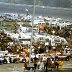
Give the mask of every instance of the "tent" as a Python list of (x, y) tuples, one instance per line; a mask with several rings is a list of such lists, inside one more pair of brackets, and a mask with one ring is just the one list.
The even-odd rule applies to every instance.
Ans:
[(37, 29), (44, 30), (44, 26), (42, 25), (40, 25), (36, 27), (39, 28)]

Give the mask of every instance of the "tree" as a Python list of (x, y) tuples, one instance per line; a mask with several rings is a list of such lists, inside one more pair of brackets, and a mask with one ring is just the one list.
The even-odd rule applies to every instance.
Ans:
[(34, 0), (24, 0), (25, 3), (29, 5), (33, 5)]
[(43, 5), (45, 6), (50, 5), (51, 0), (42, 0)]
[(69, 0), (54, 0), (54, 6), (58, 7), (62, 7), (67, 8), (71, 7), (71, 1)]

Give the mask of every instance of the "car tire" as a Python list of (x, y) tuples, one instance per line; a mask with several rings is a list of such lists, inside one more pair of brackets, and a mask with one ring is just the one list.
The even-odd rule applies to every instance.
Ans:
[(3, 61), (4, 64), (7, 64), (7, 60), (5, 58)]
[(26, 62), (25, 61), (25, 59), (22, 59), (22, 63)]
[(66, 61), (69, 61), (69, 57), (66, 57)]

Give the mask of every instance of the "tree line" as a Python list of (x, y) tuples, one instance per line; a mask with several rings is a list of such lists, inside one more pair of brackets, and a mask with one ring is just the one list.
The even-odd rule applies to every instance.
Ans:
[[(47, 6), (58, 7), (71, 8), (72, 6), (72, 0), (36, 0), (36, 5), (42, 5)], [(7, 2), (12, 3), (19, 3), (24, 4), (33, 5), (33, 1), (35, 0), (0, 0), (0, 2), (5, 2), (9, 3)]]

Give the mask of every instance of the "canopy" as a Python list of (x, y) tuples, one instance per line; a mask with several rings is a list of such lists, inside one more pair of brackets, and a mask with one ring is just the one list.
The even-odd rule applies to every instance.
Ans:
[(40, 25), (36, 27), (39, 28), (37, 29), (44, 30), (44, 26), (42, 25)]

